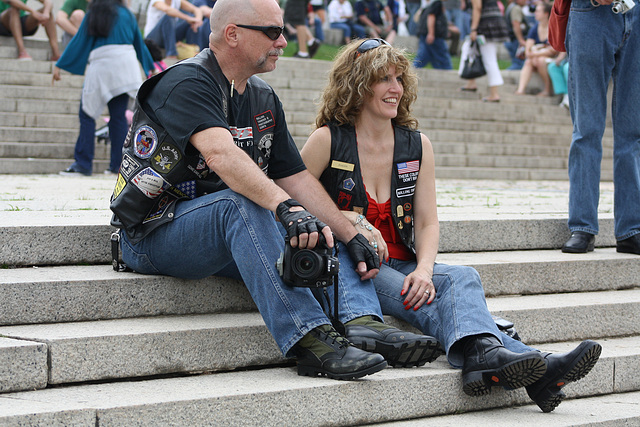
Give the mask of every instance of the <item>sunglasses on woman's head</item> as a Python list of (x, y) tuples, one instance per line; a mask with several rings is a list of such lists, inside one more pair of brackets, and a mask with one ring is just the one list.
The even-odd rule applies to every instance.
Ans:
[(282, 34), (284, 30), (284, 25), (283, 27), (273, 26), (258, 26), (248, 25), (234, 24), (238, 27), (263, 32), (268, 38), (275, 41), (279, 38)]
[(370, 39), (366, 40), (360, 44), (360, 45), (357, 49), (357, 56), (355, 57), (359, 57), (361, 54), (366, 52), (372, 49), (374, 49), (383, 45), (391, 46), (388, 42), (383, 39), (376, 38), (374, 39)]

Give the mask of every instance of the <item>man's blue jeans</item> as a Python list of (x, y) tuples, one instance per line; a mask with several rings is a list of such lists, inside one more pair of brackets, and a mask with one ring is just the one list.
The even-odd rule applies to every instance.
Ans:
[(383, 313), (404, 320), (424, 333), (436, 338), (446, 350), (449, 363), (456, 368), (462, 368), (464, 360), (461, 346), (455, 344), (465, 337), (480, 334), (492, 334), (500, 340), (508, 350), (518, 353), (524, 353), (533, 349), (499, 331), (488, 310), (480, 278), (476, 270), (470, 267), (445, 265), (436, 263), (432, 280), (436, 289), (436, 298), (430, 305), (424, 304), (416, 311), (412, 308), (406, 310), (403, 303), (406, 297), (401, 295), (404, 278), (416, 268), (416, 261), (402, 261), (390, 259), (389, 263), (384, 262), (374, 282)]
[[(313, 295), (309, 288), (293, 287), (284, 284), (276, 268), (276, 262), (284, 248), (283, 228), (275, 219), (274, 214), (231, 190), (224, 190), (191, 200), (178, 202), (172, 222), (161, 226), (137, 244), (131, 244), (123, 232), (121, 244), (123, 261), (137, 272), (145, 274), (160, 274), (190, 279), (203, 278), (213, 275), (229, 277), (244, 281), (268, 328), (283, 353), (288, 356), (291, 347), (313, 328), (330, 323), (320, 304)], [(344, 245), (340, 245), (341, 271), (339, 286), (339, 316), (343, 323), (361, 316), (370, 315), (383, 318), (372, 281), (360, 281)], [(329, 295), (333, 297), (333, 287), (329, 287)]]
[(504, 42), (504, 45), (510, 56), (511, 60), (511, 65), (506, 69), (511, 70), (521, 70), (524, 64), (524, 59), (519, 59), (516, 55), (517, 50), (520, 45), (518, 39), (510, 41)]
[(330, 24), (330, 28), (335, 29), (339, 29), (343, 31), (343, 37), (350, 39), (355, 36), (357, 38), (366, 38), (366, 31), (364, 27), (358, 24), (351, 22), (334, 22)]
[(565, 43), (569, 59), (569, 86), (570, 108), (573, 124), (573, 134), (569, 157), (569, 177), (570, 181), (568, 226), (571, 231), (582, 231), (594, 234), (599, 232), (597, 215), (599, 196), (600, 169), (602, 154), (602, 138), (605, 128), (607, 100), (606, 94), (610, 79), (613, 79), (612, 110), (614, 145), (614, 198), (615, 238), (622, 240), (640, 233), (640, 125), (640, 31), (640, 7), (635, 7), (625, 14), (614, 15), (610, 6), (594, 7), (589, 0), (573, 0), (570, 13)]
[(203, 24), (194, 34), (188, 22), (180, 19), (176, 26), (176, 41), (184, 41), (189, 44), (195, 44), (202, 50), (209, 47), (210, 25), (209, 18), (205, 17), (203, 20)]
[(159, 46), (165, 49), (165, 56), (177, 56), (177, 50), (176, 46), (177, 38), (177, 27), (179, 19), (168, 15), (165, 15), (149, 33), (145, 35), (145, 39), (151, 39)]
[(414, 19), (415, 14), (420, 8), (420, 2), (414, 3), (406, 3), (405, 1), (406, 5), (406, 10), (408, 15), (407, 24), (407, 29), (410, 35), (415, 36), (417, 28), (417, 24)]
[(445, 40), (441, 38), (435, 38), (433, 43), (430, 45), (426, 43), (425, 36), (421, 35), (417, 37), (419, 42), (418, 51), (414, 60), (414, 66), (417, 68), (421, 68), (431, 63), (434, 69), (448, 70), (452, 70), (452, 65), (448, 47)]

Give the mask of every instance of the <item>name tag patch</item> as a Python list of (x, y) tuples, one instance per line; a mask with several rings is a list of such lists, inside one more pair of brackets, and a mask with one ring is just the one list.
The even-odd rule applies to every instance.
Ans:
[(345, 162), (341, 162), (336, 160), (333, 160), (331, 164), (331, 168), (348, 171), (351, 172), (354, 170), (354, 164)]

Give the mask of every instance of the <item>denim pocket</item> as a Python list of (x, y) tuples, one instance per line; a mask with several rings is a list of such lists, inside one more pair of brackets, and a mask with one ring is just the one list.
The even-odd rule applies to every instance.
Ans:
[(122, 238), (121, 243), (122, 257), (125, 264), (136, 272), (144, 274), (160, 274), (159, 270), (155, 267), (149, 258), (146, 253), (139, 253), (134, 250), (128, 241)]

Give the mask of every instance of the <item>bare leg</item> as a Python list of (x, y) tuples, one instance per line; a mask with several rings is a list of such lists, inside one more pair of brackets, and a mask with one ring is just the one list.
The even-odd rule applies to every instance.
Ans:
[(514, 94), (520, 95), (524, 95), (527, 86), (530, 80), (533, 71), (533, 67), (531, 59), (527, 59), (524, 64), (521, 70), (519, 81), (518, 88)]

